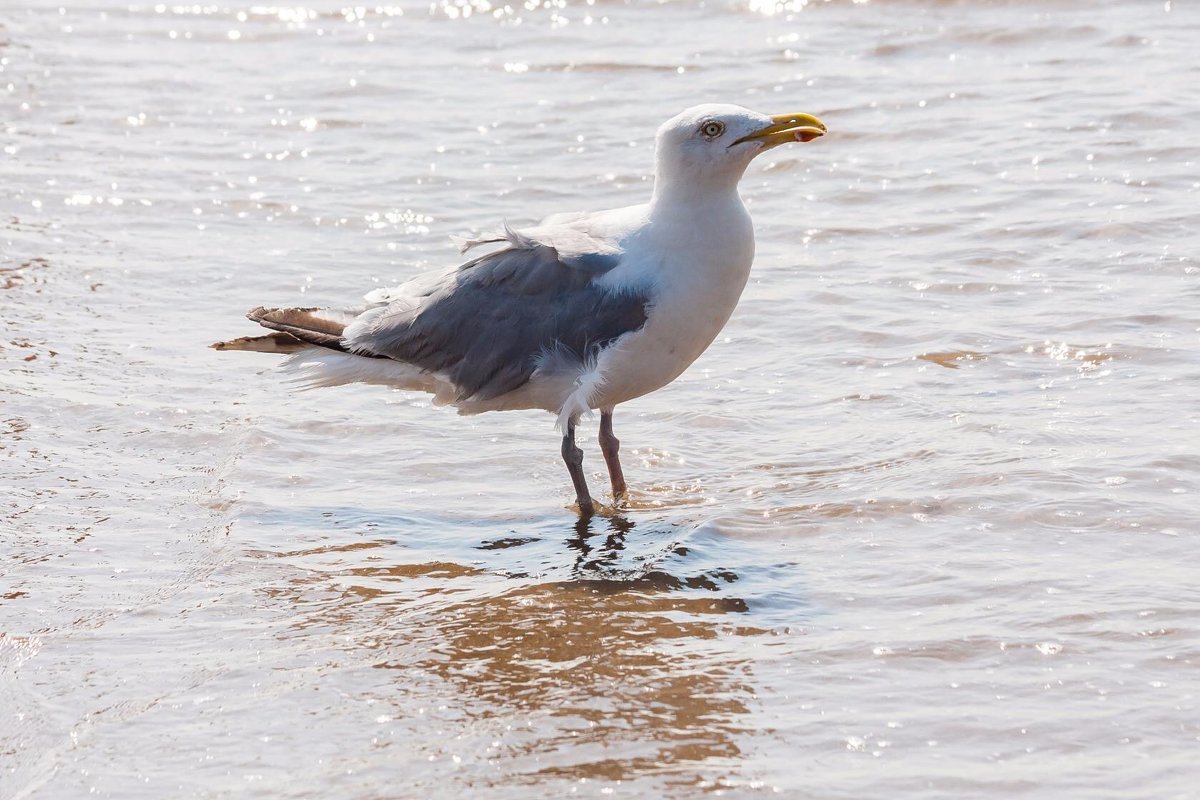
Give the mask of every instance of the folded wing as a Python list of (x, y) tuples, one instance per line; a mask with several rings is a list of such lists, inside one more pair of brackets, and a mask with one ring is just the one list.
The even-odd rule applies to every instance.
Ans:
[(461, 399), (490, 400), (524, 385), (547, 356), (577, 360), (581, 366), (611, 342), (645, 325), (649, 296), (645, 291), (611, 290), (598, 280), (620, 260), (608, 252), (591, 259), (575, 254), (563, 260), (555, 248), (526, 239), (513, 246), (477, 258), (437, 280), (416, 282), (386, 305), (363, 311), (345, 330), (340, 343), (349, 352), (365, 356), (384, 357), (412, 364), (453, 383)]

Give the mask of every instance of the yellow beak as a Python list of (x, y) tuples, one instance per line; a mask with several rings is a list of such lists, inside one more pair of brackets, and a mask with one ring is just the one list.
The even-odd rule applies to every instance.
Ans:
[(802, 113), (772, 115), (773, 124), (737, 140), (734, 145), (749, 141), (761, 141), (766, 149), (794, 141), (809, 142), (827, 133), (827, 127), (817, 117)]

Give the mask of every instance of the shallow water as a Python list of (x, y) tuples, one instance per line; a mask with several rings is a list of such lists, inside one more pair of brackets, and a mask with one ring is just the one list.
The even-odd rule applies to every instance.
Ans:
[[(1186, 2), (574, 2), (489, 7), (481, 1), (340, 10), (339, 6), (23, 4), (0, 11), (0, 356), (4, 369), (0, 433), (0, 797), (528, 797), (534, 795), (872, 797), (1195, 797), (1198, 753), (1200, 404), (1200, 144), (1200, 10)], [(755, 274), (723, 337), (673, 386), (617, 410), (634, 503), (621, 515), (577, 523), (549, 414), (457, 416), (418, 397), (363, 386), (292, 395), (265, 355), (213, 352), (209, 342), (255, 332), (240, 316), (248, 306), (341, 302), (456, 258), (448, 237), (557, 212), (640, 202), (648, 193), (653, 128), (682, 107), (710, 99), (821, 115), (832, 135), (754, 164), (742, 186), (759, 234)], [(592, 422), (584, 424), (592, 486), (605, 485)]]

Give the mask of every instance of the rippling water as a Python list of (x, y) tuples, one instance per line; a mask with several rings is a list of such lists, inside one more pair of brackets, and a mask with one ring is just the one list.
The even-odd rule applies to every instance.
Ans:
[[(1200, 12), (1193, 2), (554, 2), (505, 5), (463, 1), (381, 7), (20, 3), (0, 11), (0, 356), (4, 369), (0, 426), (0, 798), (588, 796), (987, 797), (1195, 797), (1198, 738), (1200, 467), (1200, 60)], [(640, 202), (648, 193), (653, 128), (685, 105), (712, 100), (821, 115), (832, 135), (754, 164), (742, 187), (759, 231), (756, 272), (726, 333), (680, 381), (617, 411), (635, 503), (625, 514), (578, 524), (549, 414), (456, 416), (417, 397), (364, 386), (290, 395), (267, 356), (209, 351), (209, 341), (255, 332), (240, 314), (251, 305), (339, 302), (455, 259), (448, 237), (558, 212)], [(585, 465), (604, 486), (599, 450), (589, 440)]]

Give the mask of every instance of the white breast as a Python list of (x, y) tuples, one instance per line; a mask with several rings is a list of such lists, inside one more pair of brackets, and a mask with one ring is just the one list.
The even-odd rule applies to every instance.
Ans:
[(628, 271), (614, 270), (613, 281), (647, 281), (652, 285), (654, 298), (645, 327), (619, 340), (602, 355), (598, 367), (604, 381), (588, 403), (593, 408), (607, 408), (653, 391), (674, 380), (704, 352), (730, 318), (747, 281), (754, 253), (753, 229), (749, 216), (735, 192), (721, 202), (693, 208), (682, 218), (658, 219), (644, 230), (640, 240), (630, 243), (627, 253)]

